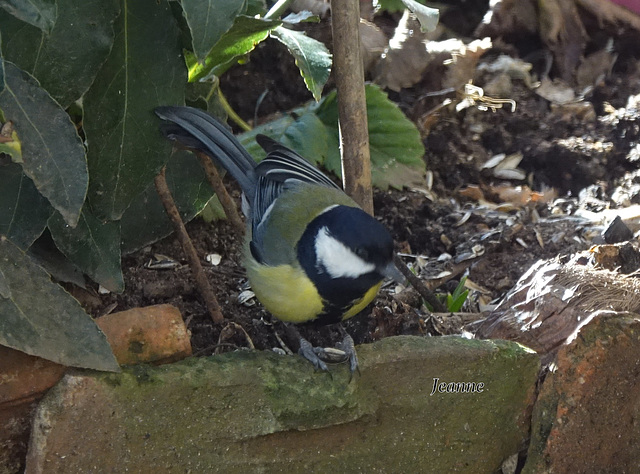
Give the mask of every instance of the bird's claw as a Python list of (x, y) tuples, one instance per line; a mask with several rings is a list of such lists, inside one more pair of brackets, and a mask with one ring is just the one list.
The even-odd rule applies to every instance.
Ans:
[(306, 359), (311, 362), (316, 370), (328, 371), (327, 362), (332, 363), (342, 363), (348, 361), (351, 374), (359, 370), (358, 359), (353, 339), (347, 334), (342, 341), (336, 344), (338, 348), (327, 348), (315, 347), (304, 338), (300, 338), (300, 347), (297, 353)]
[(310, 342), (303, 338), (300, 338), (300, 347), (297, 353), (312, 363), (315, 369), (318, 370), (328, 371), (328, 368), (326, 364), (319, 356), (316, 351), (317, 348), (314, 348)]
[(352, 374), (357, 371), (360, 373), (359, 368), (358, 358), (356, 353), (354, 341), (350, 335), (345, 333), (343, 340), (337, 344), (338, 348), (345, 353), (345, 358), (349, 361), (349, 365), (350, 373)]

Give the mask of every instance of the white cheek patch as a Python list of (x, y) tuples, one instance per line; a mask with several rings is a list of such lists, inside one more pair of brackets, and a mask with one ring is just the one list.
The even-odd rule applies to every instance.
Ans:
[(375, 270), (375, 265), (365, 261), (357, 255), (350, 249), (331, 235), (326, 227), (322, 227), (319, 231), (315, 239), (316, 263), (320, 269), (324, 270), (333, 278), (338, 278), (342, 277), (351, 278), (355, 278)]

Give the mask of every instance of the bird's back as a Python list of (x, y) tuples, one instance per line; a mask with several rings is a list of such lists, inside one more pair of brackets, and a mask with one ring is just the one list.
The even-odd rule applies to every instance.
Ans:
[(280, 196), (287, 199), (275, 199), (271, 208), (262, 218), (262, 223), (253, 229), (251, 237), (251, 249), (252, 257), (262, 264), (273, 266), (284, 264), (293, 264), (297, 261), (296, 254), (296, 247), (298, 242), (309, 222), (331, 206), (344, 205), (351, 207), (359, 206), (340, 189), (307, 182), (288, 182), (280, 191)]

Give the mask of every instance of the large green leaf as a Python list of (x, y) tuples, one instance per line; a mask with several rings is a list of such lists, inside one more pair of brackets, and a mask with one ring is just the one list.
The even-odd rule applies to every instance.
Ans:
[(46, 90), (65, 108), (78, 99), (87, 91), (110, 50), (113, 43), (113, 23), (119, 11), (118, 0), (94, 0), (90, 1), (58, 0), (58, 18), (50, 33), (46, 33), (35, 27), (26, 24), (8, 15), (0, 16), (0, 27), (3, 31), (4, 40), (3, 51), (4, 57), (35, 77)]
[(81, 288), (86, 288), (86, 281), (84, 273), (65, 256), (57, 247), (47, 227), (42, 234), (31, 246), (27, 252), (28, 255), (50, 275), (54, 281), (59, 282), (72, 283)]
[(148, 186), (168, 158), (170, 148), (168, 142), (159, 138), (158, 125), (153, 109), (159, 105), (184, 103), (184, 84), (186, 77), (184, 66), (180, 59), (179, 32), (166, 1), (146, 0), (122, 0), (122, 11), (115, 24), (116, 35), (112, 51), (84, 99), (84, 129), (87, 137), (90, 180), (90, 201), (93, 212), (101, 219), (118, 220), (135, 197)]
[[(390, 186), (400, 189), (405, 186), (420, 186), (424, 184), (425, 166), (423, 156), (425, 151), (417, 128), (387, 96), (376, 85), (366, 85), (366, 92), (373, 185), (381, 189), (386, 189)], [(298, 108), (276, 120), (262, 125), (240, 136), (241, 141), (252, 155), (258, 159), (264, 158), (264, 153), (255, 142), (255, 136), (260, 133), (267, 135), (294, 149), (309, 161), (319, 164), (341, 177), (341, 161), (339, 147), (337, 96), (334, 90), (318, 103)]]
[(238, 137), (243, 145), (251, 155), (259, 159), (264, 158), (265, 154), (255, 140), (257, 134), (264, 134), (295, 150), (309, 161), (317, 165), (322, 164), (329, 153), (329, 141), (332, 137), (329, 133), (325, 125), (314, 112), (315, 106), (296, 109), (277, 120), (265, 123)]
[(5, 61), (5, 88), (0, 94), (0, 108), (4, 114), (5, 119), (12, 122), (20, 140), (22, 149), (23, 170), (32, 180), (37, 188), (62, 215), (68, 224), (74, 226), (77, 221), (87, 192), (88, 180), (87, 166), (84, 147), (74, 125), (67, 114), (37, 82), (34, 78), (9, 62)]
[(0, 7), (15, 17), (48, 33), (52, 30), (56, 21), (57, 10), (55, 0), (0, 0)]
[(39, 193), (31, 180), (23, 173), (20, 164), (9, 163), (0, 165), (0, 206), (0, 235), (4, 235), (22, 250), (28, 249), (31, 245), (42, 233), (53, 210), (44, 197)]
[(68, 227), (56, 212), (49, 220), (48, 225), (56, 245), (66, 257), (93, 280), (99, 283), (104, 287), (113, 292), (119, 293), (124, 290), (123, 276), (121, 271), (120, 248), (120, 221), (114, 221), (102, 222), (94, 216), (85, 207), (75, 228)]
[(6, 239), (0, 237), (0, 320), (0, 344), (15, 349), (65, 365), (118, 372), (119, 368), (105, 337), (90, 316), (84, 312), (78, 302), (69, 295), (58, 285), (51, 282), (49, 275), (18, 248)]
[(194, 82), (207, 76), (214, 74), (219, 76), (234, 64), (235, 60), (253, 50), (256, 45), (268, 37), (270, 31), (281, 25), (282, 21), (274, 20), (269, 20), (240, 15), (235, 18), (233, 25), (212, 48), (204, 59), (199, 61), (193, 53), (185, 52), (185, 57), (189, 73), (189, 82)]
[(405, 11), (406, 7), (402, 0), (376, 0), (377, 5), (375, 6), (381, 11), (385, 11), (393, 13)]
[[(378, 86), (367, 84), (366, 89), (367, 110), (373, 185), (381, 189), (386, 189), (390, 186), (400, 189), (405, 186), (423, 185), (425, 172), (424, 156), (425, 150), (417, 128), (387, 96)], [(317, 115), (327, 127), (332, 143), (339, 143), (337, 97), (332, 91), (317, 108)], [(326, 168), (339, 175), (341, 171), (340, 153), (336, 147), (330, 147), (330, 153), (324, 163)]]
[(317, 102), (320, 100), (323, 88), (329, 78), (332, 62), (331, 55), (327, 49), (321, 42), (309, 37), (303, 32), (292, 30), (281, 26), (273, 30), (271, 34), (285, 45), (293, 56), (307, 87), (312, 93)]
[(198, 60), (203, 60), (214, 45), (222, 36), (226, 32), (230, 29), (237, 15), (245, 12), (247, 8), (247, 0), (227, 0), (223, 2), (216, 0), (182, 0), (181, 4), (184, 11), (184, 15), (190, 30), (195, 55)]
[[(153, 182), (132, 204), (123, 215), (121, 222), (122, 244), (122, 252), (126, 254), (137, 250), (170, 234), (173, 229), (155, 189)], [(203, 209), (213, 194), (198, 159), (191, 153), (184, 150), (177, 150), (172, 156), (167, 165), (166, 178), (170, 190), (182, 217), (185, 222), (190, 220)]]
[(245, 14), (248, 16), (258, 16), (256, 15), (264, 16), (267, 10), (266, 0), (247, 0), (247, 8)]
[(185, 100), (188, 105), (203, 109), (222, 120), (227, 119), (227, 112), (220, 98), (221, 96), (218, 90), (214, 90), (219, 86), (213, 84), (210, 82), (197, 82), (193, 83), (187, 83), (185, 91)]

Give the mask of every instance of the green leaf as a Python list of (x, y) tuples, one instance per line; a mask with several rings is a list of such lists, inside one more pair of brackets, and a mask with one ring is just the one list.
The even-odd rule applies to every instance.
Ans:
[[(238, 135), (237, 137), (240, 142), (257, 162), (264, 158), (266, 154), (256, 141), (257, 134), (264, 134), (284, 144), (285, 144), (284, 136), (288, 129), (295, 126), (297, 120), (308, 115), (311, 116), (313, 115), (306, 109), (296, 109), (289, 114), (285, 114), (277, 119), (267, 122), (255, 127), (251, 130)], [(296, 151), (301, 154), (300, 149), (296, 148)]]
[(294, 25), (301, 23), (319, 23), (320, 21), (319, 16), (315, 15), (311, 12), (306, 10), (304, 10), (297, 13), (291, 13), (281, 20), (286, 24)]
[(211, 114), (223, 120), (227, 118), (227, 113), (220, 99), (220, 95), (217, 90), (219, 84), (208, 82), (196, 82), (194, 83), (187, 83), (185, 91), (185, 100), (188, 105), (206, 110)]
[(466, 290), (460, 294), (456, 296), (452, 295), (447, 295), (447, 307), (448, 311), (452, 312), (456, 312), (460, 311), (465, 302), (469, 292), (469, 290)]
[(466, 300), (469, 293), (469, 289), (465, 289), (465, 284), (468, 277), (464, 276), (456, 287), (452, 294), (446, 294), (446, 304), (448, 311), (455, 312), (460, 311)]
[(46, 226), (47, 221), (53, 211), (47, 200), (40, 194), (31, 180), (23, 173), (20, 165), (13, 163), (5, 165), (0, 165), (0, 187), (2, 191), (0, 195), (0, 235), (4, 235), (22, 250), (26, 250), (42, 233)]
[(460, 280), (453, 293), (452, 294), (453, 298), (456, 299), (465, 292), (465, 285), (467, 280), (467, 276), (463, 276)]
[(56, 212), (49, 220), (48, 226), (58, 249), (73, 263), (93, 280), (112, 292), (121, 293), (124, 289), (123, 276), (121, 270), (120, 247), (120, 223), (116, 221), (102, 222), (94, 216), (85, 208), (75, 229), (67, 225)]
[(209, 52), (215, 43), (217, 43), (224, 33), (230, 29), (238, 15), (245, 12), (247, 5), (247, 0), (228, 0), (221, 2), (218, 0), (182, 0), (181, 4), (191, 35), (195, 55), (198, 60), (203, 60)]
[(386, 11), (391, 13), (400, 12), (404, 11), (406, 7), (402, 2), (402, 0), (374, 0), (374, 7), (377, 10)]
[(15, 17), (48, 33), (52, 30), (56, 21), (56, 4), (55, 0), (0, 0), (0, 7)]
[(281, 27), (277, 27), (270, 34), (285, 45), (293, 56), (307, 87), (312, 93), (317, 102), (320, 100), (323, 88), (327, 81), (331, 70), (332, 60), (331, 55), (327, 49), (321, 42), (309, 37), (303, 32), (296, 31)]
[(251, 16), (253, 17), (257, 15), (264, 16), (267, 10), (267, 6), (265, 0), (247, 0), (247, 9), (245, 13), (247, 16)]
[(326, 127), (310, 107), (298, 109), (277, 120), (263, 124), (239, 136), (241, 142), (251, 155), (259, 159), (264, 157), (265, 153), (256, 142), (255, 137), (259, 134), (267, 135), (295, 150), (309, 161), (317, 165), (321, 164), (329, 153), (329, 146), (330, 136)]
[(221, 220), (227, 217), (217, 196), (214, 195), (207, 204), (198, 215), (201, 218), (207, 223), (211, 223), (217, 220)]
[(32, 180), (37, 188), (62, 215), (67, 223), (72, 226), (76, 224), (86, 195), (88, 182), (87, 164), (83, 145), (74, 125), (66, 113), (37, 82), (33, 77), (19, 69), (10, 62), (5, 61), (5, 88), (0, 95), (0, 108), (4, 114), (5, 119), (12, 122), (22, 145), (23, 170)]
[(90, 202), (92, 210), (99, 219), (118, 220), (136, 196), (148, 186), (168, 158), (170, 146), (167, 141), (159, 138), (158, 123), (152, 109), (159, 105), (184, 103), (184, 84), (186, 77), (184, 66), (180, 59), (179, 32), (166, 1), (146, 0), (122, 0), (123, 9), (115, 24), (116, 38), (110, 54), (84, 99), (84, 128), (87, 139), (90, 180)]
[[(425, 150), (417, 128), (387, 96), (379, 87), (369, 84), (365, 86), (366, 93), (373, 185), (381, 189), (386, 189), (390, 186), (401, 190), (404, 186), (424, 184), (425, 166), (423, 159)], [(334, 145), (329, 148), (331, 152), (324, 163), (325, 167), (339, 175), (341, 168), (339, 150), (335, 145), (339, 144), (337, 100), (336, 94), (332, 91), (319, 106), (317, 113), (332, 136), (331, 141)]]
[(49, 275), (18, 248), (6, 239), (0, 238), (0, 315), (0, 344), (18, 350), (65, 365), (108, 371), (120, 371), (106, 338), (91, 317), (84, 312), (78, 302), (59, 286), (51, 282)]
[(57, 247), (48, 228), (44, 232), (31, 246), (26, 254), (39, 264), (46, 272), (50, 274), (54, 281), (72, 283), (81, 288), (86, 288), (86, 282), (84, 273), (65, 256)]
[(41, 85), (65, 109), (85, 93), (93, 81), (99, 69), (104, 62), (113, 44), (113, 23), (119, 11), (118, 0), (92, 1), (58, 0), (58, 19), (50, 33), (46, 33), (37, 28), (25, 24), (9, 16), (0, 16), (0, 23), (4, 36), (3, 52), (5, 57), (38, 79)]
[[(153, 182), (141, 195), (137, 197), (124, 214), (121, 221), (122, 247), (123, 254), (130, 253), (154, 242), (170, 234), (173, 229), (155, 189)], [(167, 164), (166, 175), (167, 183), (182, 217), (185, 222), (190, 220), (203, 209), (213, 194), (198, 159), (191, 153), (184, 150), (177, 150)]]
[[(373, 185), (381, 189), (386, 189), (390, 186), (401, 189), (405, 186), (420, 186), (424, 184), (425, 168), (423, 157), (425, 151), (417, 128), (387, 96), (375, 85), (366, 85), (366, 92)], [(338, 114), (336, 92), (332, 91), (317, 104), (310, 104), (296, 109), (278, 119), (255, 128), (239, 137), (244, 146), (257, 159), (264, 157), (264, 153), (255, 142), (255, 136), (260, 133), (267, 135), (290, 147), (312, 162), (322, 165), (330, 171), (341, 177), (341, 167), (339, 147)]]
[(220, 39), (208, 53), (204, 60), (198, 61), (197, 57), (191, 52), (185, 52), (186, 65), (189, 71), (189, 82), (194, 82), (213, 74), (220, 75), (234, 64), (235, 60), (253, 50), (257, 44), (266, 39), (271, 31), (283, 23), (277, 20), (268, 20), (239, 15), (235, 20), (233, 25)]

